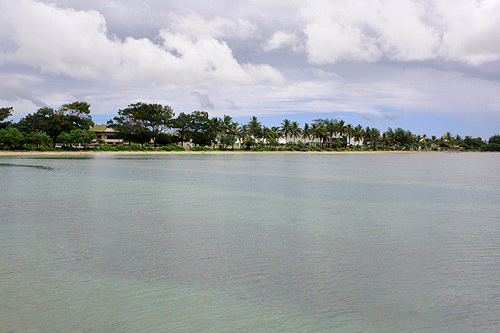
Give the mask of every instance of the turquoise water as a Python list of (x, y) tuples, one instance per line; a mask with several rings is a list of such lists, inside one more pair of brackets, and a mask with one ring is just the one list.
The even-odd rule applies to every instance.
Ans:
[(351, 332), (452, 331), (500, 331), (500, 154), (442, 154), (367, 154), (345, 155), (322, 154), (288, 155), (188, 155), (95, 156), (86, 158), (0, 158), (0, 332), (17, 331), (149, 332), (154, 331), (328, 331)]

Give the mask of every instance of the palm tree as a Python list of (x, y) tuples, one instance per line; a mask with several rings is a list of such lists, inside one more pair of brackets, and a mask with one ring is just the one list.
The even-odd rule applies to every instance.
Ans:
[(347, 147), (350, 147), (350, 143), (351, 137), (353, 134), (353, 130), (354, 130), (351, 124), (347, 124), (349, 125), (346, 125), (346, 130), (345, 130), (347, 137)]
[(385, 144), (388, 146), (394, 146), (395, 142), (395, 136), (394, 132), (391, 127), (387, 127), (389, 128), (383, 133), (385, 135), (386, 141), (385, 139)]
[(240, 141), (240, 149), (243, 144), (245, 140), (248, 136), (248, 126), (246, 125), (242, 125), (236, 128), (236, 136)]
[(275, 129), (264, 126), (262, 132), (262, 138), (267, 141), (268, 144), (273, 147), (276, 145), (277, 141), (278, 134), (275, 131)]
[(285, 140), (285, 142), (287, 142), (289, 135), (290, 137), (291, 131), (291, 121), (288, 119), (284, 119), (281, 125), (281, 132)]
[(321, 123), (313, 123), (311, 127), (311, 135), (313, 138), (313, 143), (316, 138), (324, 142), (324, 139), (325, 141), (327, 135), (325, 125)]
[(363, 131), (362, 133), (363, 145), (365, 145), (366, 146), (370, 140), (370, 135), (371, 129), (368, 125)]
[(341, 136), (339, 137), (343, 137), (345, 133), (346, 129), (345, 122), (344, 120), (341, 120), (337, 122), (337, 133)]
[(376, 128), (372, 128), (369, 135), (371, 143), (372, 143), (372, 147), (376, 147), (376, 145), (378, 142), (380, 138), (380, 131)]
[(361, 125), (357, 125), (353, 130), (353, 138), (357, 144), (358, 145), (363, 136), (363, 129)]
[(305, 141), (311, 139), (311, 128), (310, 128), (308, 123), (305, 123), (303, 128), (302, 131), (302, 136), (304, 140)]
[(333, 141), (333, 138), (337, 132), (337, 120), (332, 120), (326, 119), (325, 122), (325, 129), (329, 136), (329, 143), (330, 147)]
[(294, 144), (295, 144), (296, 140), (296, 137), (300, 135), (302, 131), (298, 123), (298, 122), (295, 121), (291, 123), (290, 128), (290, 135), (292, 136)]
[(262, 126), (260, 122), (258, 120), (256, 116), (252, 116), (252, 117), (248, 124), (248, 130), (250, 134), (253, 138), (255, 140), (261, 136), (262, 130)]

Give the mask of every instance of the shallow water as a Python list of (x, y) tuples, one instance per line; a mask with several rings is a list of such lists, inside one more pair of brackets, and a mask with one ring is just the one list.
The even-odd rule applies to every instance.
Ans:
[(294, 331), (347, 331), (352, 332), (421, 331), (492, 331), (500, 329), (500, 154), (459, 154), (253, 155), (196, 155), (96, 156), (85, 158), (0, 158), (0, 332), (7, 331)]

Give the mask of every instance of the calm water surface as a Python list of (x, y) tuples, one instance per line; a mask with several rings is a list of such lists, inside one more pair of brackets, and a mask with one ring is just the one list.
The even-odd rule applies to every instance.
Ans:
[(341, 332), (464, 331), (500, 331), (500, 154), (466, 154), (246, 155), (194, 155), (96, 156), (85, 158), (0, 158), (0, 332), (17, 331), (41, 332), (66, 331), (100, 332), (203, 331), (337, 331)]

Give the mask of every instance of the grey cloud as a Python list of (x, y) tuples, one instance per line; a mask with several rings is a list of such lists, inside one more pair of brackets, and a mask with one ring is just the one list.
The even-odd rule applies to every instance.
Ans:
[(373, 120), (373, 118), (367, 115), (360, 115), (360, 118), (365, 121), (372, 122)]
[(195, 91), (194, 91), (190, 93), (190, 95), (197, 96), (202, 109), (215, 110), (215, 107), (213, 103), (207, 94), (203, 94), (199, 92)]
[(240, 107), (236, 105), (234, 101), (226, 99), (225, 101), (229, 103), (230, 106), (229, 107), (230, 110), (240, 111), (241, 109)]
[(396, 124), (400, 122), (399, 116), (397, 114), (389, 113), (383, 113), (382, 116), (385, 119), (393, 122), (396, 123)]
[(26, 100), (31, 102), (35, 105), (39, 107), (48, 106), (40, 100), (34, 96), (33, 92), (19, 83), (7, 82), (0, 82), (0, 99), (5, 100), (10, 102), (20, 100)]

